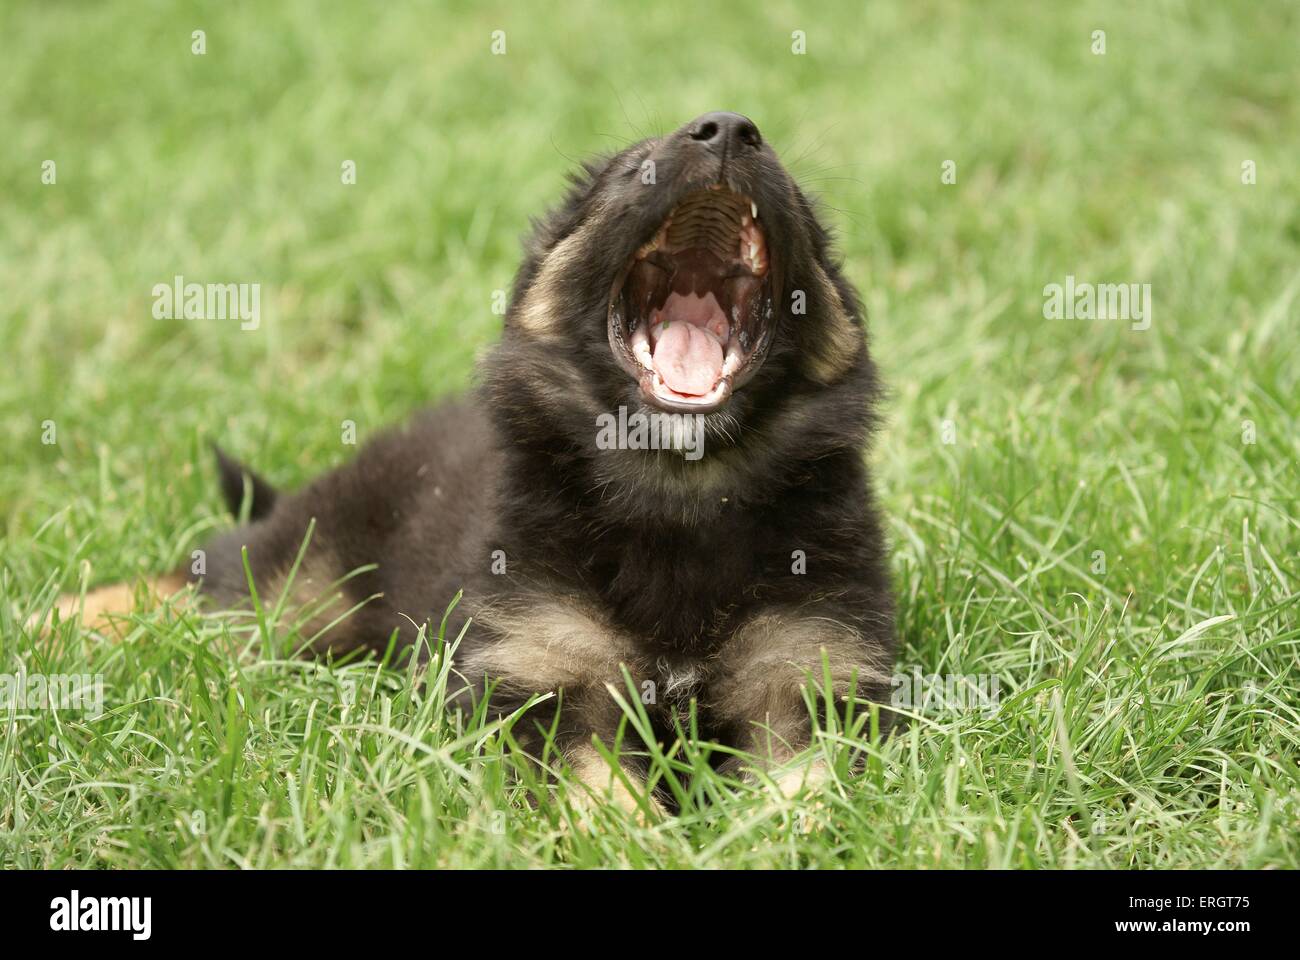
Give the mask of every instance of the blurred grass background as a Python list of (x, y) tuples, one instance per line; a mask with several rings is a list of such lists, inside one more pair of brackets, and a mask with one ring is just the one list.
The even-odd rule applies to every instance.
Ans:
[[(597, 3), (11, 3), (0, 8), (0, 420), (5, 660), (28, 656), (17, 625), (55, 578), (71, 586), (84, 559), (99, 582), (173, 566), (222, 518), (204, 443), (214, 437), (279, 483), (292, 485), (353, 454), (339, 439), (344, 418), (366, 434), (470, 383), (473, 357), (497, 335), (492, 292), (508, 288), (528, 219), (558, 198), (575, 160), (675, 126), (712, 108), (750, 115), (836, 226), (848, 272), (868, 303), (872, 346), (893, 393), (873, 460), (895, 541), (906, 668), (1003, 675), (1005, 689), (1027, 687), (1074, 667), (1099, 629), (1143, 663), (1146, 650), (1169, 655), (1133, 682), (1149, 696), (1150, 757), (1124, 746), (1134, 716), (1089, 702), (1078, 707), (1081, 729), (1115, 728), (1115, 760), (1154, 776), (1152, 812), (1116, 815), (1131, 829), (1108, 853), (1085, 849), (1056, 816), (1056, 792), (1032, 793), (1034, 836), (1006, 827), (1005, 811), (920, 784), (875, 798), (887, 818), (930, 796), (936, 863), (994, 862), (993, 849), (1026, 863), (1161, 864), (1295, 863), (1298, 530), (1300, 215), (1300, 9), (1290, 3), (661, 3), (627, 6)], [(1070, 275), (1093, 282), (1151, 283), (1155, 318), (1146, 332), (1121, 321), (1044, 320), (1042, 287)], [(260, 282), (262, 327), (242, 332), (237, 321), (154, 320), (150, 289), (179, 273), (194, 282)], [(1241, 768), (1231, 823), (1196, 774), (1228, 759)], [(1238, 697), (1216, 728), (1213, 713), (1248, 682), (1284, 703), (1263, 718)], [(1195, 812), (1151, 841), (1137, 828), (1178, 796)], [(998, 762), (1019, 771), (1041, 747), (1005, 743), (1006, 726), (990, 734)], [(63, 844), (51, 822), (47, 862), (86, 854), (81, 839)], [(1115, 784), (1115, 771), (1086, 778), (1088, 790)], [(1227, 614), (1231, 619), (1184, 638), (1198, 622)], [(506, 55), (491, 54), (492, 31), (505, 31)], [(345, 160), (356, 161), (356, 185), (339, 182)], [(44, 421), (55, 421), (58, 444), (41, 444)], [(192, 54), (192, 30), (205, 31), (206, 54)], [(57, 183), (41, 183), (43, 161), (57, 163)], [(794, 30), (806, 33), (806, 55), (790, 52)], [(956, 162), (957, 184), (940, 182), (945, 160)], [(1255, 163), (1258, 183), (1242, 184), (1242, 162)], [(1093, 54), (1093, 30), (1105, 30), (1106, 54)], [(938, 771), (956, 755), (936, 745)]]

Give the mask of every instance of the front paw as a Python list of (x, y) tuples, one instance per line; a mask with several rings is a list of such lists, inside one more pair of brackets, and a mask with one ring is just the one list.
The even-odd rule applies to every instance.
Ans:
[(580, 831), (587, 832), (597, 822), (601, 809), (612, 805), (628, 816), (640, 827), (650, 827), (660, 822), (668, 815), (667, 811), (638, 775), (625, 769), (616, 771), (595, 749), (585, 748), (570, 759), (572, 785), (567, 794), (569, 804), (577, 815), (573, 820)]
[(763, 805), (768, 814), (790, 813), (799, 832), (806, 834), (816, 832), (823, 827), (829, 808), (825, 798), (834, 785), (835, 780), (830, 770), (822, 759), (814, 758), (773, 770), (762, 778), (767, 795)]

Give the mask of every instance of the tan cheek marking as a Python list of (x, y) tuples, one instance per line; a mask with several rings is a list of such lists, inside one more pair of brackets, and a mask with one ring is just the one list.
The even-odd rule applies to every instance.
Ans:
[(818, 264), (815, 269), (818, 300), (824, 315), (816, 330), (817, 336), (802, 338), (805, 370), (812, 379), (823, 384), (833, 383), (852, 366), (863, 346), (862, 332), (852, 321), (834, 285), (825, 270)]
[(520, 328), (535, 335), (542, 336), (554, 333), (563, 318), (558, 314), (557, 305), (563, 302), (561, 286), (568, 281), (573, 268), (580, 264), (590, 248), (590, 239), (599, 226), (599, 221), (589, 219), (552, 249), (545, 259), (515, 312), (515, 320)]
[(600, 687), (612, 682), (620, 691), (623, 687), (619, 664), (626, 663), (634, 678), (645, 671), (639, 669), (632, 640), (607, 625), (600, 617), (577, 602), (540, 599), (520, 603), (487, 607), (474, 617), (490, 636), (468, 653), (465, 661), (466, 675), (498, 677), (537, 693), (565, 687)]
[[(121, 640), (127, 625), (117, 622), (137, 609), (137, 596), (141, 602), (138, 608), (144, 610), (156, 608), (166, 599), (186, 588), (186, 580), (181, 574), (169, 574), (135, 582), (125, 582), (107, 585), (87, 592), (83, 603), (80, 594), (65, 594), (60, 596), (55, 605), (62, 621), (67, 621), (80, 614), (83, 629)], [(177, 598), (176, 606), (184, 607), (190, 601), (188, 595)], [(34, 617), (27, 623), (31, 627), (38, 626)]]

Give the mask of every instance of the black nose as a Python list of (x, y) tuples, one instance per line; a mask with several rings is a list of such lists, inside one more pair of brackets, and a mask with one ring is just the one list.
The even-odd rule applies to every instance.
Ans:
[(728, 152), (738, 151), (743, 147), (759, 147), (763, 141), (755, 124), (743, 115), (727, 112), (712, 112), (700, 116), (689, 125), (687, 131), (691, 139), (724, 149)]

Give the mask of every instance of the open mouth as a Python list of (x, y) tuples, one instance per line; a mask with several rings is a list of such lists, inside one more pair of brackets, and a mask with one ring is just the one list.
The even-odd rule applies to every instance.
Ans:
[(758, 368), (769, 340), (772, 312), (769, 255), (756, 204), (745, 196), (719, 186), (690, 193), (677, 204), (652, 237), (635, 254), (613, 292), (609, 309), (609, 338), (615, 357), (638, 381), (645, 396), (657, 405), (672, 410), (703, 413), (718, 407)]

